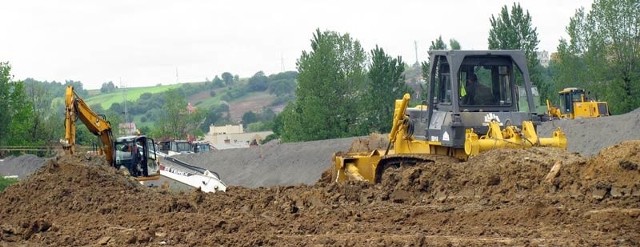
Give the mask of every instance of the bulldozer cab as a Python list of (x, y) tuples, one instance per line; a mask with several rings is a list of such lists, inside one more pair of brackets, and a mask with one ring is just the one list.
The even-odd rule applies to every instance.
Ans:
[[(472, 128), (479, 134), (487, 133), (489, 122), (495, 121), (499, 122), (501, 126), (529, 121), (536, 118), (536, 114), (529, 109), (535, 109), (533, 99), (532, 88), (526, 63), (526, 59), (523, 51), (511, 50), (463, 51), (457, 50), (448, 51), (430, 51), (430, 70), (428, 86), (428, 96), (429, 108), (425, 117), (428, 124), (425, 136), (429, 141), (442, 142), (444, 146), (455, 147), (462, 147), (464, 143), (465, 129)], [(517, 85), (523, 85), (525, 95), (518, 95)], [(527, 105), (521, 106), (518, 97), (524, 97)]]

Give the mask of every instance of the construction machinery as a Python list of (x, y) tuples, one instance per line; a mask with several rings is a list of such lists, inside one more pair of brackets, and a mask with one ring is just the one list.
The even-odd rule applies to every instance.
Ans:
[(160, 171), (161, 175), (193, 187), (199, 187), (204, 192), (226, 191), (226, 184), (221, 180), (219, 175), (216, 173), (200, 167), (195, 166), (171, 156), (166, 156), (163, 160), (171, 162), (171, 166), (166, 166), (167, 162), (163, 162), (163, 165), (160, 166)]
[(581, 88), (571, 87), (569, 88), (565, 88), (559, 92), (560, 99), (560, 103), (559, 107), (553, 106), (547, 98), (546, 102), (547, 106), (547, 113), (551, 119), (565, 119), (588, 118), (593, 118), (605, 116), (609, 116), (610, 114), (607, 102), (601, 102), (588, 98), (588, 92)]
[(186, 172), (182, 172), (167, 166), (161, 166), (159, 159), (162, 155), (156, 151), (156, 144), (153, 139), (142, 135), (126, 136), (113, 139), (111, 124), (106, 119), (105, 115), (100, 115), (91, 110), (81, 97), (77, 95), (72, 86), (68, 86), (65, 95), (65, 138), (63, 142), (63, 147), (67, 153), (72, 154), (76, 153), (76, 120), (80, 119), (89, 130), (92, 133), (100, 138), (102, 144), (98, 147), (97, 154), (104, 154), (106, 159), (109, 164), (117, 169), (124, 169), (138, 181), (159, 180), (161, 175), (161, 170), (165, 170), (167, 177), (188, 185), (201, 189), (206, 192), (225, 191), (226, 187), (220, 180), (218, 175), (205, 169), (192, 166), (187, 167), (202, 173), (196, 177)]
[(193, 153), (202, 153), (211, 151), (211, 146), (209, 142), (203, 141), (198, 141), (176, 140), (168, 140), (159, 142), (159, 151), (169, 156), (180, 154)]
[(76, 120), (80, 119), (88, 129), (92, 133), (100, 138), (101, 144), (98, 149), (98, 154), (104, 154), (108, 163), (117, 169), (126, 169), (130, 175), (141, 181), (158, 179), (160, 175), (159, 170), (159, 163), (155, 154), (155, 145), (154, 140), (143, 135), (127, 136), (113, 139), (111, 124), (107, 121), (105, 116), (96, 113), (77, 95), (72, 86), (68, 86), (65, 95), (65, 138), (63, 146), (67, 153), (76, 153), (75, 147), (76, 137)]
[[(526, 148), (536, 146), (545, 146), (566, 148), (566, 137), (560, 129), (555, 130), (552, 137), (544, 138), (538, 137), (535, 129), (541, 118), (535, 111), (530, 81), (524, 52), (515, 50), (502, 50), (470, 51), (453, 50), (449, 51), (430, 51), (430, 62), (428, 88), (427, 107), (409, 108), (410, 95), (406, 93), (402, 99), (396, 100), (392, 126), (389, 136), (389, 142), (387, 148), (363, 152), (334, 153), (333, 179), (338, 182), (350, 180), (362, 180), (372, 182), (380, 182), (381, 176), (387, 168), (434, 161), (434, 155), (449, 156), (463, 160), (488, 150), (502, 148)], [(524, 86), (525, 95), (518, 95), (517, 84)], [(519, 97), (526, 97), (526, 105), (519, 105)]]

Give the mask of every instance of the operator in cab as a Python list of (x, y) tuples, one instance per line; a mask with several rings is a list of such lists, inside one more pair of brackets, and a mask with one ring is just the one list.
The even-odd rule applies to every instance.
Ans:
[(460, 91), (461, 101), (463, 105), (475, 105), (475, 97), (478, 85), (477, 77), (475, 73), (467, 73), (466, 79), (466, 83), (463, 85), (461, 85)]

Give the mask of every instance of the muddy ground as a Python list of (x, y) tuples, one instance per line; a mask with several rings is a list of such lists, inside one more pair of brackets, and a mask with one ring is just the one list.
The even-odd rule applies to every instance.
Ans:
[(538, 148), (523, 150), (495, 150), (484, 153), (463, 163), (445, 158), (429, 163), (386, 172), (382, 184), (352, 183), (340, 185), (329, 182), (322, 172), (328, 169), (330, 153), (347, 150), (355, 139), (342, 139), (286, 144), (271, 143), (258, 148), (179, 156), (185, 160), (218, 172), (229, 186), (227, 193), (205, 194), (196, 191), (176, 192), (161, 188), (145, 187), (107, 166), (103, 159), (86, 156), (63, 156), (45, 160), (27, 156), (5, 158), (0, 167), (14, 173), (36, 171), (0, 194), (0, 246), (240, 246), (580, 246), (640, 246), (640, 139), (640, 133), (636, 128), (640, 122), (640, 109), (623, 115), (587, 120), (562, 120), (544, 123), (538, 130), (546, 136), (558, 125), (567, 133), (569, 150)]
[(251, 189), (243, 187), (230, 187), (227, 193), (205, 194), (195, 191), (176, 193), (159, 188), (147, 188), (109, 168), (102, 159), (79, 156), (66, 156), (51, 160), (31, 176), (0, 194), (0, 246), (115, 246), (130, 245), (153, 246), (473, 246), (485, 245), (584, 246), (640, 246), (640, 141), (629, 141), (611, 147), (590, 158), (557, 149), (535, 148), (524, 150), (494, 150), (473, 158), (465, 163), (447, 159), (387, 172), (381, 184), (351, 183), (339, 185), (322, 181), (312, 186), (281, 186)]

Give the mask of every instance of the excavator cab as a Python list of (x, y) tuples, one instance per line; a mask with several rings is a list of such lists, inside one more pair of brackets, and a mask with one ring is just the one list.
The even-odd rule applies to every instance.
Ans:
[(142, 135), (140, 136), (128, 136), (117, 138), (114, 144), (115, 151), (113, 160), (115, 161), (113, 164), (116, 169), (126, 169), (131, 175), (140, 179), (145, 178), (145, 180), (154, 179), (155, 175), (159, 175), (159, 168), (156, 155), (154, 140)]

